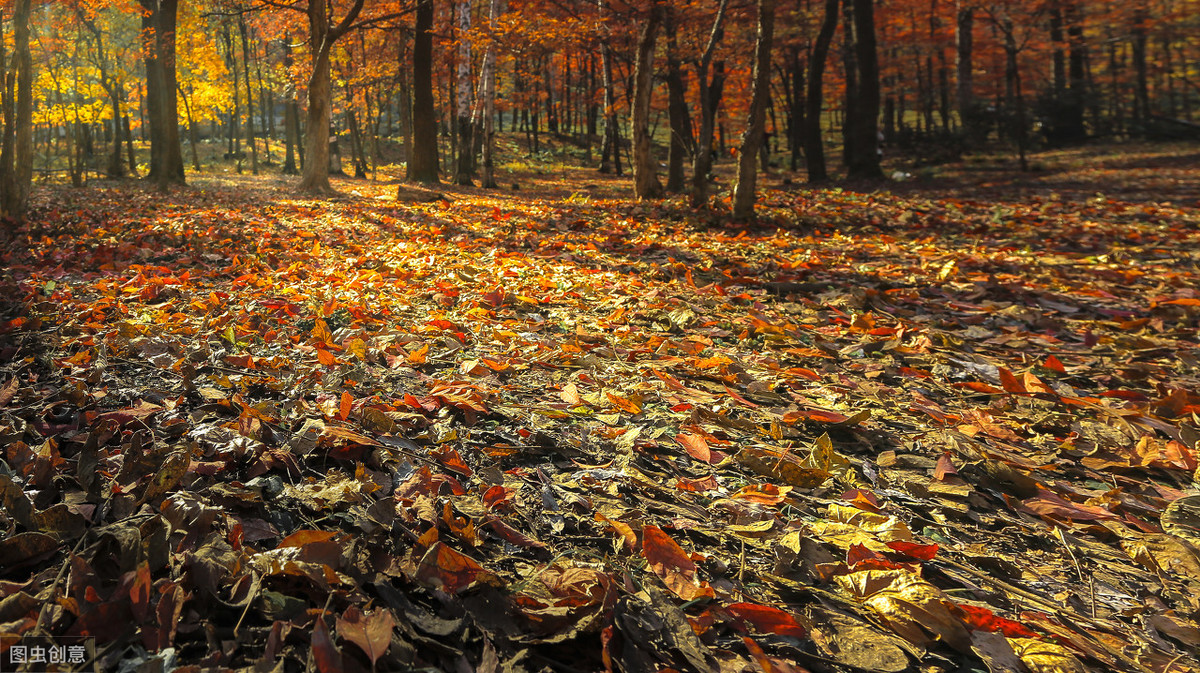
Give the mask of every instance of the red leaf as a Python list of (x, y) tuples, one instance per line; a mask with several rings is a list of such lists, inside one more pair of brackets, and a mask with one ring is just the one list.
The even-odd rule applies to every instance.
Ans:
[(750, 603), (735, 603), (725, 608), (734, 616), (751, 624), (758, 631), (762, 633), (772, 633), (777, 635), (798, 638), (805, 638), (807, 634), (806, 630), (798, 623), (792, 615), (778, 608)]
[(815, 409), (805, 409), (803, 410), (791, 411), (784, 414), (783, 419), (785, 423), (794, 423), (800, 420), (805, 420), (832, 424), (841, 423), (847, 421), (850, 417), (844, 415), (839, 413), (825, 410)]
[(750, 637), (744, 635), (743, 640), (750, 654), (755, 660), (764, 673), (775, 673), (775, 668), (760, 646)]
[(474, 472), (465, 462), (457, 451), (451, 445), (444, 445), (439, 448), (431, 452), (431, 457), (444, 467), (451, 471), (466, 477), (470, 477)]
[(978, 630), (992, 632), (998, 632), (1010, 638), (1036, 638), (1037, 634), (1018, 622), (997, 616), (991, 611), (985, 608), (966, 604), (956, 605), (965, 623), (973, 630)]
[(343, 391), (341, 395), (338, 418), (343, 421), (348, 419), (353, 403), (354, 399), (348, 391)]
[(341, 653), (333, 642), (323, 616), (316, 619), (311, 639), (311, 654), (316, 663), (319, 673), (342, 673), (343, 669)]
[(716, 490), (720, 487), (713, 475), (709, 475), (702, 479), (698, 479), (680, 478), (676, 484), (676, 488), (680, 490), (692, 492), (702, 492)]
[(1011, 371), (1004, 368), (999, 368), (999, 376), (1002, 387), (1006, 392), (1017, 394), (1026, 394), (1027, 392), (1025, 388)]
[(1066, 373), (1066, 369), (1059, 359), (1052, 354), (1045, 359), (1044, 366), (1048, 369), (1062, 373)]
[(864, 560), (881, 560), (884, 558), (879, 554), (869, 549), (861, 544), (853, 544), (848, 548), (846, 558), (846, 565), (853, 567)]
[(486, 507), (490, 509), (505, 508), (511, 506), (514, 494), (513, 490), (500, 485), (493, 485), (483, 494), (482, 499)]
[(668, 588), (682, 599), (689, 601), (702, 596), (715, 596), (713, 590), (705, 582), (698, 585), (695, 581), (696, 566), (682, 548), (657, 526), (645, 525), (642, 532), (643, 555), (647, 560), (652, 571), (662, 579)]
[(888, 547), (899, 553), (912, 558), (924, 561), (933, 560), (940, 547), (936, 544), (922, 544), (905, 541), (893, 541), (886, 543)]
[(495, 533), (508, 542), (517, 546), (533, 548), (545, 548), (545, 544), (527, 536), (511, 527), (499, 518), (490, 516), (487, 517), (485, 525), (491, 528)]
[(395, 622), (391, 613), (385, 609), (379, 609), (365, 614), (356, 606), (350, 606), (343, 615), (336, 620), (337, 631), (340, 636), (358, 646), (369, 658), (373, 667), (380, 656), (386, 652), (390, 645)]

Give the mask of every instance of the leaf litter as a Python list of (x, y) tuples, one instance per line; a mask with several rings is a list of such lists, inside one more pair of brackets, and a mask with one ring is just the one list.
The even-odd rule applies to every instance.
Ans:
[(0, 526), (0, 619), (6, 647), (25, 634), (95, 636), (100, 668), (144, 671), (172, 660), (192, 670), (781, 670), (1198, 671), (1200, 550), (1197, 219), (1195, 207), (1096, 199), (1076, 203), (1025, 195), (1003, 204), (958, 198), (823, 191), (768, 192), (764, 226), (746, 231), (696, 225), (673, 200), (656, 207), (612, 199), (562, 201), (472, 194), (451, 203), (397, 204), (381, 197), (309, 202), (268, 190), (193, 189), (166, 200), (127, 187), (55, 192), (6, 250), (0, 356)]

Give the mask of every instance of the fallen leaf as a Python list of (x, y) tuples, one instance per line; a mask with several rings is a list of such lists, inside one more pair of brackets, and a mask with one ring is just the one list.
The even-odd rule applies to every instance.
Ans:
[(336, 621), (336, 628), (339, 636), (357, 645), (367, 655), (373, 669), (379, 657), (385, 653), (390, 646), (395, 622), (391, 612), (385, 609), (378, 609), (364, 613), (356, 606), (350, 606)]

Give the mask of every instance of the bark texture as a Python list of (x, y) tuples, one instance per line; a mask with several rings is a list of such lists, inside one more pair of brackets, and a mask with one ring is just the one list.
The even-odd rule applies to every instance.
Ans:
[(633, 168), (636, 198), (641, 199), (656, 198), (662, 195), (662, 186), (657, 177), (656, 162), (651, 145), (649, 125), (651, 95), (653, 87), (653, 54), (658, 31), (662, 23), (663, 7), (656, 2), (651, 9), (638, 41), (634, 74), (634, 88), (632, 118), (633, 150)]
[(179, 131), (176, 92), (177, 88), (175, 43), (178, 0), (138, 0), (142, 8), (142, 35), (146, 74), (146, 99), (151, 148), (149, 179), (154, 181), (162, 192), (171, 184), (185, 184), (184, 167)]
[(823, 76), (828, 55), (836, 29), (839, 16), (839, 0), (825, 0), (823, 20), (810, 58), (805, 105), (803, 136), (808, 182), (815, 183), (827, 180), (828, 176), (822, 138), (821, 117), (823, 109)]
[(741, 220), (753, 218), (757, 177), (757, 155), (763, 142), (767, 100), (769, 95), (771, 56), (774, 30), (775, 0), (758, 0), (758, 22), (753, 70), (753, 87), (747, 128), (743, 135), (738, 161), (738, 180), (734, 190), (732, 212), (734, 219)]
[(433, 95), (432, 29), (434, 14), (433, 0), (423, 0), (417, 5), (413, 53), (413, 95), (412, 124), (413, 140), (407, 168), (407, 179), (427, 184), (439, 184), (438, 168), (437, 127)]

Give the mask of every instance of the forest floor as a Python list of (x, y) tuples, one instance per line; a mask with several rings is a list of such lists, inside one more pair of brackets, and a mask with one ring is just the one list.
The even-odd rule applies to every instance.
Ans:
[(37, 190), (34, 216), (5, 235), (0, 298), (0, 671), (32, 643), (84, 644), (90, 670), (445, 671), (1079, 671), (1200, 672), (1200, 335), (1200, 148), (1192, 144), (1091, 147), (1036, 156), (1031, 174), (983, 162), (913, 170), (900, 182), (811, 189), (770, 175), (752, 228), (689, 210), (681, 196), (643, 205), (628, 200), (628, 181), (576, 168), (531, 166), (496, 191), (445, 186), (435, 201), (396, 200), (397, 181), (336, 180), (337, 199), (297, 198), (284, 178), (203, 174), (165, 197), (132, 182)]

